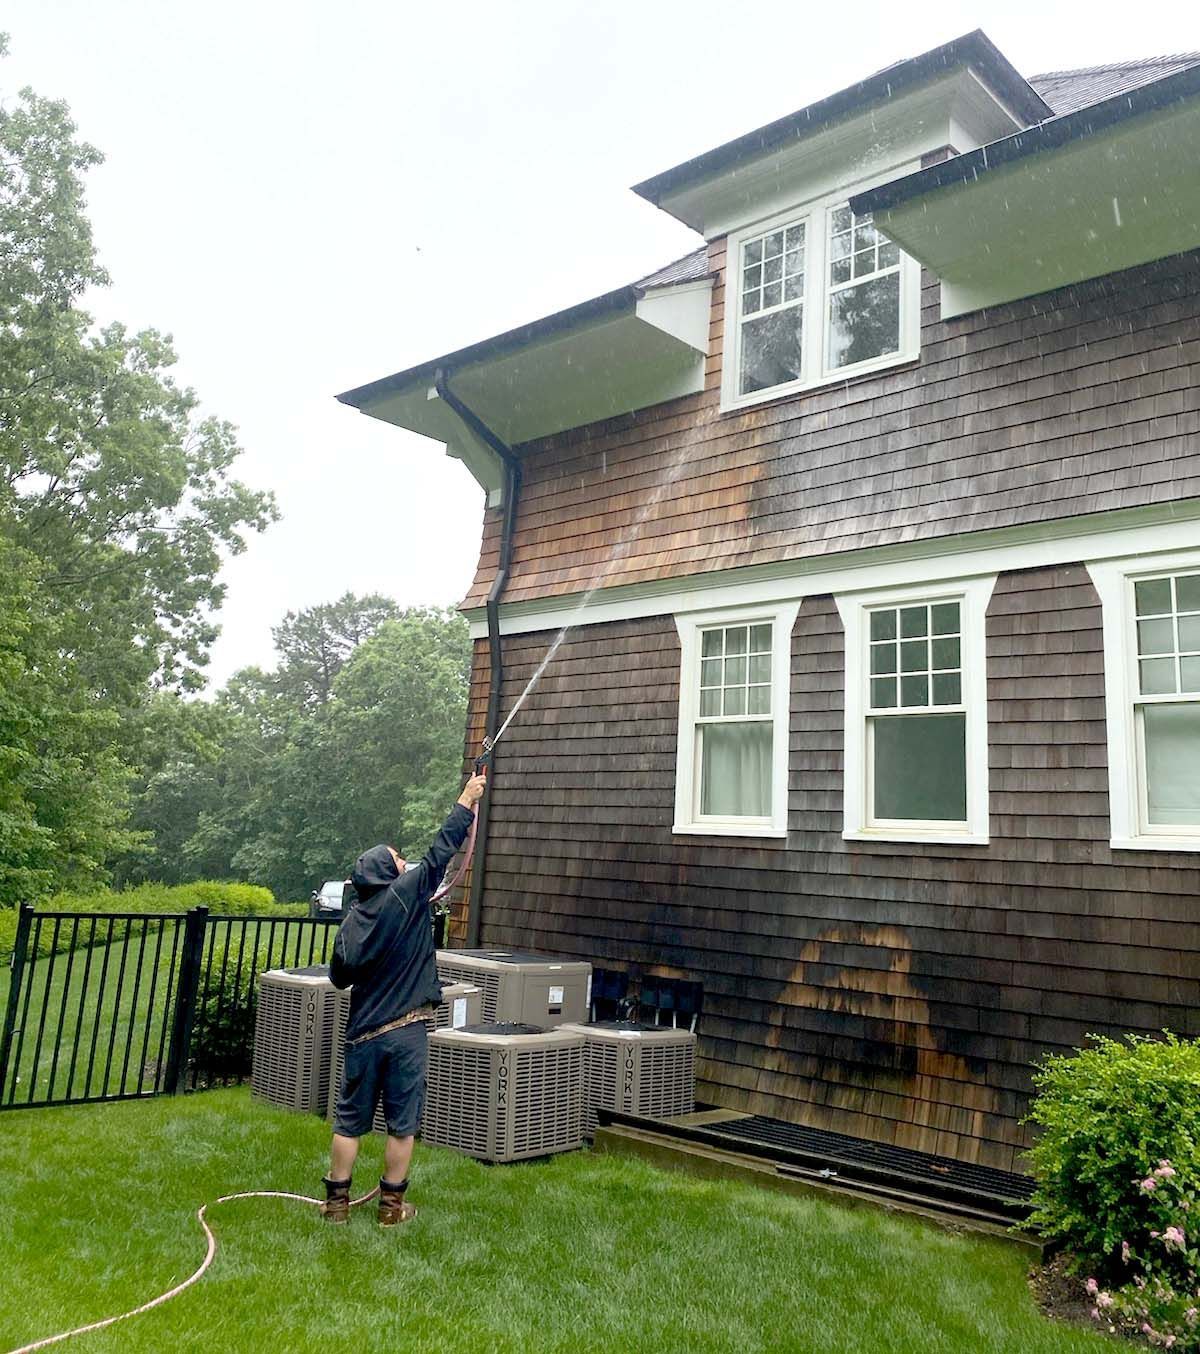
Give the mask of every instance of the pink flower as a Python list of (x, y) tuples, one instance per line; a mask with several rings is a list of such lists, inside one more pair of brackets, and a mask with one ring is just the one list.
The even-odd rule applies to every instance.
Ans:
[(1157, 1239), (1160, 1235), (1159, 1231), (1153, 1230), (1149, 1233), (1152, 1239)]
[(1195, 1307), (1190, 1307), (1185, 1311), (1184, 1316), (1186, 1322), (1190, 1325), (1195, 1325), (1197, 1320), (1200, 1315), (1200, 1310)]
[(1160, 1159), (1158, 1163), (1159, 1168), (1165, 1168), (1170, 1167), (1171, 1164), (1169, 1159)]
[(1100, 1316), (1099, 1311), (1095, 1308), (1091, 1308), (1090, 1315), (1093, 1319), (1098, 1320)]
[(1130, 1248), (1127, 1241), (1123, 1240), (1121, 1244), (1122, 1248), (1122, 1257), (1123, 1263), (1128, 1264), (1130, 1257)]
[(1097, 1296), (1097, 1306), (1102, 1309), (1106, 1309), (1112, 1306), (1114, 1302), (1112, 1295), (1106, 1292), (1100, 1292)]
[(1162, 1237), (1164, 1244), (1169, 1248), (1183, 1248), (1186, 1240), (1184, 1232), (1178, 1226), (1172, 1226), (1167, 1228)]
[(1157, 1187), (1157, 1181), (1152, 1175), (1143, 1180), (1140, 1185), (1140, 1188), (1143, 1193), (1151, 1193), (1155, 1191)]
[(1166, 1161), (1162, 1161), (1153, 1173), (1154, 1177), (1162, 1178), (1164, 1179), (1174, 1177), (1176, 1173), (1175, 1169)]
[(1089, 1277), (1086, 1282), (1086, 1290), (1089, 1295), (1094, 1296), (1097, 1294), (1099, 1287), (1097, 1280), (1093, 1277)]

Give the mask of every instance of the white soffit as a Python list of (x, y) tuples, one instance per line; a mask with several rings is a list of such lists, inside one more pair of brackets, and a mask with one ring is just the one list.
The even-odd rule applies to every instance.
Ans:
[[(511, 446), (700, 391), (703, 387), (711, 304), (711, 280), (650, 289), (628, 308), (522, 348), (486, 357), (445, 373), (451, 389), (499, 438)], [(504, 482), (498, 458), (468, 430), (434, 391), (432, 379), (424, 378), (383, 395), (363, 408), (367, 414), (447, 444), (447, 454), (462, 460), (493, 498)]]
[(885, 233), (940, 278), (942, 285), (942, 315), (947, 318), (1114, 272), (1200, 246), (1200, 175), (1196, 170), (1196, 149), (1200, 142), (1200, 98), (1112, 125), (1066, 144), (981, 173), (978, 178), (877, 210), (874, 218)]
[(893, 166), (950, 145), (960, 153), (1012, 133), (1022, 125), (971, 70), (963, 68), (753, 158), (746, 158), (708, 179), (663, 197), (659, 206), (710, 240), (766, 216), (842, 187), (864, 182)]

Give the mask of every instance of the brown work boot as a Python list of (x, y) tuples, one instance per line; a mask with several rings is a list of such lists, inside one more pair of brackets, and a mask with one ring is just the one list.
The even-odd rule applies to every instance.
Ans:
[(391, 1226), (411, 1220), (417, 1213), (415, 1206), (405, 1200), (404, 1196), (408, 1186), (408, 1179), (396, 1184), (381, 1178), (378, 1208), (378, 1221), (380, 1226)]
[(349, 1222), (350, 1208), (350, 1193), (351, 1183), (349, 1179), (338, 1181), (323, 1177), (327, 1200), (319, 1206), (321, 1213), (327, 1222), (343, 1224)]

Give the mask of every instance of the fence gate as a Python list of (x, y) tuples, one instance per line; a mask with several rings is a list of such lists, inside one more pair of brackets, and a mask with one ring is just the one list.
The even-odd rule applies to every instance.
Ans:
[(242, 1080), (248, 1071), (248, 1038), (252, 1029), (257, 974), (265, 968), (326, 962), (338, 922), (321, 918), (274, 919), (209, 915), (205, 907), (182, 914), (108, 914), (41, 912), (25, 905), (20, 911), (10, 970), (0, 972), (0, 1109), (140, 1098)]

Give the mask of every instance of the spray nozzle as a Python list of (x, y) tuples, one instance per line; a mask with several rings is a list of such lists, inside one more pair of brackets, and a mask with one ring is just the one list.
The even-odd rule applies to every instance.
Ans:
[(474, 771), (476, 776), (483, 774), (490, 763), (495, 744), (495, 740), (485, 736), (483, 740), (481, 753), (474, 761)]

